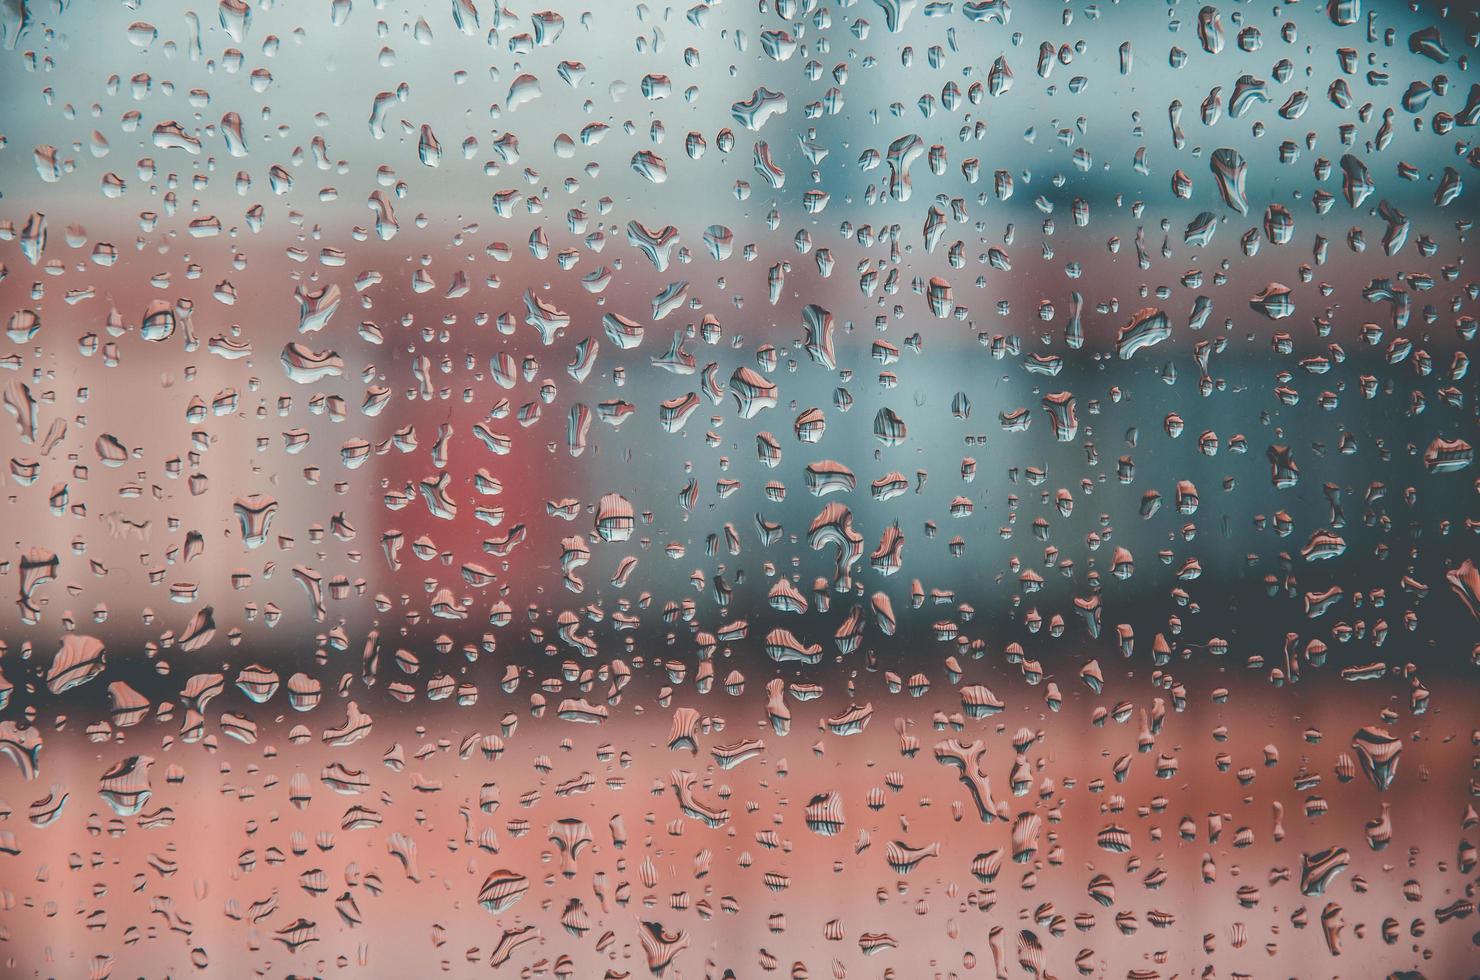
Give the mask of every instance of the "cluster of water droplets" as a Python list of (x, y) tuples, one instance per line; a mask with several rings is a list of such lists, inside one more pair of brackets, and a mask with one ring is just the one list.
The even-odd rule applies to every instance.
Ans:
[(0, 620), (0, 959), (14, 976), (487, 974), (571, 977), (1253, 976), (1308, 971), (1460, 976), (1474, 963), (1480, 744), (1480, 482), (1475, 472), (1473, 216), (1480, 92), (1469, 68), (1480, 19), (1468, 6), (1344, 0), (1252, 6), (986, 0), (776, 0), (526, 8), (490, 0), (172, 3), (0, 2), (0, 287), (4, 549), (14, 609)]

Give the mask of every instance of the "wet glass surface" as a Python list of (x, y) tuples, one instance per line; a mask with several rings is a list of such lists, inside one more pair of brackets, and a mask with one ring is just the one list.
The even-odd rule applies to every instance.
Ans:
[(1480, 89), (1470, 65), (1480, 21), (1473, 4), (797, 0), (521, 5), (475, 0), (0, 1), (0, 434), (2, 521), (0, 647), (0, 972), (15, 977), (501, 975), (608, 978), (1468, 976), (1475, 968), (1480, 788), (1480, 487), (1476, 474), (1474, 217)]

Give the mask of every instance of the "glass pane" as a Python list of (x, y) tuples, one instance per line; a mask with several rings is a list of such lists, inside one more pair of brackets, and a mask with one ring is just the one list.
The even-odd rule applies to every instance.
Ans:
[(1475, 350), (1476, 8), (1461, 4), (765, 0), (651, 2), (0, 0), (0, 289), (5, 612), (0, 612), (0, 971), (9, 976), (998, 977), (1463, 976), (1474, 969), (1480, 752)]

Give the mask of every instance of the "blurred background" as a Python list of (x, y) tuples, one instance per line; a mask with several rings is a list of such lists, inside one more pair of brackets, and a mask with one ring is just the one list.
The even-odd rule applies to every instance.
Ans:
[[(5, 575), (19, 600), (1, 626), (4, 953), (14, 975), (483, 971), (506, 929), (539, 929), (504, 967), (581, 976), (645, 971), (641, 921), (688, 937), (668, 976), (749, 975), (804, 963), (808, 975), (970, 975), (996, 969), (987, 936), (999, 926), (1012, 976), (1026, 929), (1059, 977), (1085, 964), (1090, 975), (1289, 972), (1329, 953), (1320, 913), (1340, 904), (1348, 962), (1457, 977), (1471, 958), (1475, 629), (1471, 235), (1476, 14), (1462, 5), (818, 2), (518, 7), (482, 2), (5, 3), (0, 66), (0, 305), (6, 318)], [(1336, 774), (1365, 725), (1382, 726), (1405, 745), (1396, 793)], [(980, 740), (1006, 819), (984, 824), (935, 742)], [(1044, 817), (1041, 854), (986, 883), (971, 869), (1025, 811)], [(157, 758), (145, 817), (112, 815), (96, 781), (122, 759)], [(378, 826), (350, 831), (320, 770), (336, 762), (367, 774)], [(834, 588), (835, 546), (808, 531), (829, 502), (846, 505), (863, 549), (846, 588)], [(576, 815), (592, 828), (591, 860), (567, 880), (546, 829)], [(1347, 847), (1352, 865), (1323, 896), (1299, 894), (1301, 854)], [(672, 770), (689, 769), (731, 818), (713, 829), (678, 807)], [(494, 915), (477, 905), (479, 884), (500, 867), (528, 876), (530, 895)], [(841, 793), (847, 829), (822, 839), (798, 812), (827, 789)], [(1145, 307), (1165, 312), (1168, 336), (1134, 352), (1117, 342)], [(817, 663), (778, 662), (765, 640), (775, 626), (820, 649)], [(595, 533), (606, 494), (631, 503), (630, 541)], [(818, 499), (807, 467), (828, 460), (852, 472), (854, 488)], [(103, 641), (107, 663), (91, 674), (59, 654), (78, 633)], [(742, 367), (777, 385), (774, 405), (754, 411), (734, 391)], [(253, 664), (277, 673), (285, 689), (258, 705), (235, 682)], [(1242, 159), (1242, 212), (1216, 186), (1214, 152)], [(724, 772), (710, 750), (752, 736), (767, 743), (757, 760)], [(988, 685), (1006, 713), (963, 719), (960, 686)], [(808, 307), (834, 323), (830, 363), (807, 352)], [(892, 840), (941, 851), (906, 875), (882, 854)], [(1043, 398), (1072, 394), (1078, 428), (1057, 440)], [(669, 745), (680, 707), (702, 716), (696, 754)], [(790, 684), (791, 734), (777, 735), (764, 688)], [(1133, 853), (1105, 854), (1094, 837), (1109, 822), (1132, 828)], [(323, 690), (312, 713), (283, 707), (292, 675)], [(1365, 837), (1383, 802), (1392, 805), (1393, 847), (1376, 852)], [(1096, 906), (1084, 885), (1102, 870), (1120, 882), (1116, 906)], [(690, 395), (699, 404), (677, 432), (660, 423), (661, 404)], [(559, 718), (563, 700), (606, 707), (596, 729)], [(826, 721), (867, 703), (878, 717), (845, 736)], [(141, 723), (120, 725), (119, 682), (146, 702)], [(374, 717), (363, 742), (330, 744), (357, 712)], [(799, 615), (770, 599), (783, 576), (809, 603)], [(414, 876), (387, 849), (394, 833), (418, 845)], [(303, 918), (319, 940), (297, 948), (273, 938)], [(632, 890), (626, 904), (596, 898), (597, 873)], [(899, 948), (867, 957), (859, 934), (891, 933)], [(241, 511), (272, 514), (260, 542), (247, 541)], [(502, 731), (498, 761), (458, 749)], [(641, 327), (641, 343), (621, 350), (610, 317)], [(1278, 486), (1270, 458), (1296, 460), (1299, 482)], [(826, 423), (815, 444), (796, 434), (809, 408)], [(837, 641), (852, 609), (862, 612), (856, 649)], [(897, 570), (880, 545), (895, 526), (905, 541)], [(903, 439), (879, 438), (883, 410), (904, 421)], [(894, 473), (904, 492), (883, 501), (869, 487)], [(289, 797), (295, 772), (315, 787), (305, 807)], [(332, 908), (340, 893), (357, 897), (362, 923)], [(1142, 732), (1158, 698), (1171, 713), (1156, 733)], [(478, 809), (486, 782), (501, 786), (501, 809)], [(332, 376), (284, 368), (337, 357)], [(594, 925), (561, 924), (578, 897)], [(605, 827), (619, 813), (631, 838), (622, 849)], [(585, 772), (590, 793), (556, 789)]]

